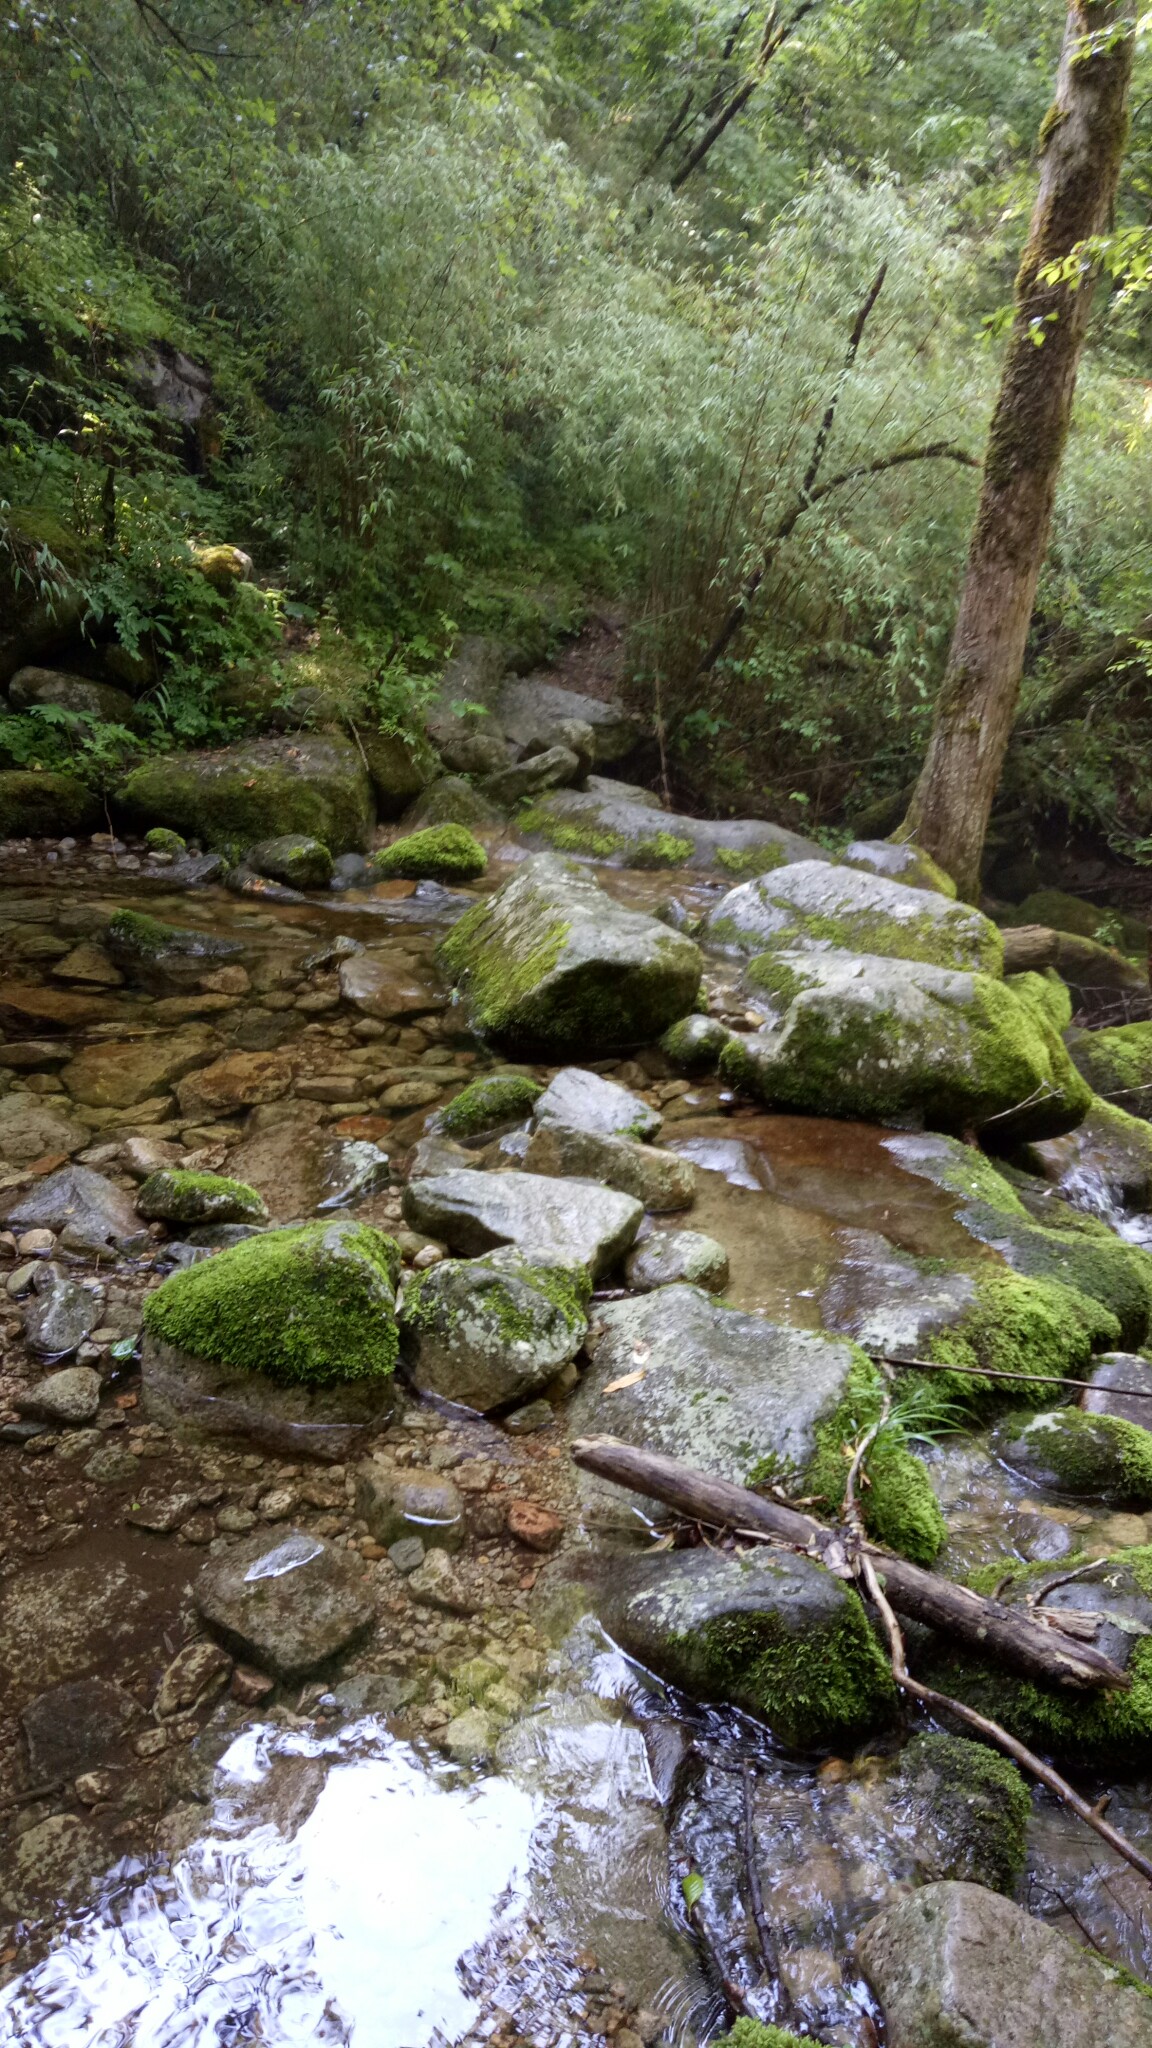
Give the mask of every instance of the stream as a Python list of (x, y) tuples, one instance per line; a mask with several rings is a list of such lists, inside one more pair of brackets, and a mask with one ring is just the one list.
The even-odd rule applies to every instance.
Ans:
[[(14, 1400), (41, 1366), (24, 1349), (18, 1292), (7, 1290), (0, 1400), (0, 1806), (4, 1868), (30, 1877), (0, 1898), (0, 2042), (66, 2048), (290, 2048), (312, 2042), (368, 2047), (701, 2048), (727, 2026), (726, 2005), (689, 1922), (681, 1880), (699, 1871), (711, 1948), (756, 2007), (762, 1972), (740, 1839), (750, 1806), (766, 1907), (800, 2031), (852, 2048), (883, 2041), (881, 2018), (853, 1963), (853, 1937), (886, 1902), (932, 1873), (934, 1850), (899, 1780), (900, 1740), (890, 1731), (851, 1756), (796, 1759), (741, 1714), (686, 1702), (621, 1656), (594, 1622), (549, 1597), (550, 1567), (484, 1521), (483, 1498), (518, 1488), (563, 1516), (565, 1551), (602, 1540), (582, 1530), (564, 1446), (564, 1410), (530, 1436), (434, 1402), (407, 1403), (390, 1435), (403, 1458), (474, 1477), (463, 1611), (414, 1610), (398, 1571), (356, 1523), (350, 1474), (239, 1440), (189, 1448), (140, 1415), (130, 1357), (143, 1292), (173, 1268), (162, 1234), (133, 1252), (68, 1266), (101, 1301), (94, 1346), (115, 1401), (98, 1427), (29, 1430)], [(133, 1103), (77, 1104), (60, 1077), (64, 1054), (112, 1044), (154, 1049), (191, 1024), (210, 1025), (227, 1048), (294, 1056), (293, 1084), (271, 1100), (187, 1114), (162, 1079), (143, 1098), (151, 1140), (257, 1185), (277, 1223), (335, 1209), (394, 1230), (400, 1218), (396, 1170), (447, 1088), (488, 1068), (437, 985), (432, 954), (463, 899), (428, 882), (292, 902), (177, 889), (136, 855), (97, 844), (45, 869), (8, 861), (0, 929), (12, 982), (92, 999), (84, 1020), (6, 1021), (8, 1040), (46, 1049), (8, 1074), (13, 1179), (48, 1156), (87, 1158), (131, 1189), (111, 1151), (136, 1129)], [(613, 1078), (663, 1095), (664, 1144), (696, 1163), (700, 1187), (689, 1222), (728, 1250), (732, 1304), (805, 1329), (852, 1326), (876, 1243), (922, 1258), (979, 1257), (946, 1195), (899, 1165), (879, 1128), (752, 1111), (710, 1080), (679, 1084), (659, 1054), (619, 1064)], [(165, 1729), (144, 1704), (176, 1652), (199, 1638), (188, 1616), (190, 1578), (230, 1531), (285, 1517), (360, 1553), (380, 1599), (380, 1632), (330, 1679), (245, 1699), (236, 1688), (189, 1702)], [(1007, 1470), (978, 1431), (923, 1447), (950, 1531), (939, 1568), (956, 1577), (1005, 1555), (1055, 1565), (1073, 1550), (1099, 1556), (1152, 1541), (1152, 1518), (1061, 1499)], [(1145, 1976), (1152, 1972), (1152, 1917), (1145, 1886), (1088, 1830), (1036, 1790), (1018, 1899), (1037, 1915)], [(216, 1001), (57, 974), (122, 905), (242, 943), (241, 969)], [(44, 1689), (97, 1676), (138, 1705), (128, 1744), (102, 1772), (67, 1767), (45, 1788), (29, 1760), (22, 1716)], [(363, 943), (398, 980), (422, 987), (405, 1021), (371, 1032), (340, 998), (331, 961), (303, 966), (340, 936)], [(1110, 1819), (1152, 1851), (1152, 1781), (1111, 1785)], [(667, 900), (668, 876), (602, 868), (601, 886), (638, 909)], [(1149, 1219), (1120, 1216), (1090, 1184), (1075, 1199), (1142, 1244)], [(745, 1008), (726, 966), (713, 974), (713, 1007), (735, 1019)], [(697, 916), (725, 886), (695, 881), (676, 895)], [(487, 886), (505, 880), (521, 849), (496, 845)], [(24, 1870), (21, 1846), (38, 1837), (60, 1853)], [(448, 1740), (468, 1715), (480, 1718), (473, 1742)]]

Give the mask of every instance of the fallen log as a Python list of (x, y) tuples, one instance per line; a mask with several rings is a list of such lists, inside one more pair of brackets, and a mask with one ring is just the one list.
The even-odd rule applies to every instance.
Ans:
[[(1013, 1609), (912, 1564), (872, 1543), (864, 1545), (893, 1608), (904, 1616), (926, 1624), (1030, 1678), (1076, 1690), (1130, 1690), (1131, 1681), (1125, 1670), (1091, 1644), (1063, 1633), (1058, 1610)], [(828, 1526), (811, 1515), (700, 1472), (662, 1454), (641, 1450), (610, 1437), (576, 1439), (571, 1448), (576, 1465), (616, 1484), (666, 1504), (689, 1519), (708, 1525), (780, 1540), (811, 1555), (842, 1579), (855, 1577), (849, 1553), (858, 1547), (854, 1534)]]

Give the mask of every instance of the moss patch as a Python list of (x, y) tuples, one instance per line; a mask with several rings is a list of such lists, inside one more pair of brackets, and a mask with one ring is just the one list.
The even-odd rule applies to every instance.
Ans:
[[(947, 1529), (925, 1464), (900, 1443), (885, 1440), (882, 1434), (866, 1458), (864, 1482), (858, 1492), (866, 1530), (875, 1540), (925, 1567), (933, 1562), (946, 1541)], [(803, 1492), (816, 1497), (818, 1513), (835, 1517), (843, 1505), (848, 1466), (843, 1447), (853, 1444), (879, 1418), (885, 1384), (875, 1366), (863, 1358), (851, 1368), (843, 1396), (833, 1415), (816, 1429), (817, 1450), (803, 1477)]]
[(501, 1124), (520, 1121), (527, 1116), (543, 1090), (540, 1084), (522, 1076), (490, 1076), (471, 1083), (441, 1112), (437, 1120), (439, 1129), (453, 1137), (467, 1136), (493, 1128)]
[(1152, 1021), (1093, 1031), (1078, 1030), (1069, 1035), (1069, 1051), (1078, 1070), (1100, 1096), (1131, 1113), (1146, 1118), (1152, 1115)]
[(394, 1313), (394, 1289), (401, 1253), (393, 1240), (364, 1224), (316, 1224), (265, 1233), (173, 1275), (146, 1300), (143, 1321), (150, 1336), (208, 1361), (263, 1374), (278, 1383), (324, 1385), (386, 1377), (394, 1371), (399, 1343)]
[(692, 841), (664, 831), (648, 837), (638, 839), (632, 843), (629, 857), (632, 865), (638, 868), (651, 869), (680, 866), (690, 859), (694, 849)]
[(938, 1875), (956, 1881), (976, 1883), (1012, 1896), (1025, 1866), (1031, 1799), (1025, 1779), (1008, 1758), (976, 1741), (932, 1732), (915, 1737), (900, 1758), (900, 1778), (926, 1807), (928, 1817), (952, 1852), (949, 1867)]
[(555, 818), (543, 806), (533, 806), (520, 813), (516, 821), (519, 830), (524, 834), (544, 837), (557, 852), (606, 859), (624, 850), (628, 843), (625, 835), (604, 826), (581, 825)]
[(76, 778), (63, 774), (12, 769), (0, 773), (0, 838), (79, 836), (95, 830), (102, 821), (101, 805), (95, 794)]
[(266, 1219), (267, 1212), (263, 1199), (255, 1188), (240, 1181), (223, 1176), (180, 1169), (163, 1169), (146, 1177), (137, 1194), (136, 1207), (142, 1217), (171, 1223), (190, 1224), (204, 1222), (256, 1222)]
[(786, 864), (787, 858), (783, 847), (778, 844), (768, 844), (763, 846), (740, 849), (720, 847), (715, 852), (715, 864), (726, 873), (743, 881), (761, 874), (769, 873)]
[(406, 836), (373, 856), (370, 864), (374, 878), (434, 879), (445, 882), (471, 880), (484, 873), (488, 863), (485, 850), (466, 827), (456, 824), (441, 824)]
[(730, 1614), (717, 1617), (676, 1644), (687, 1664), (695, 1665), (704, 1691), (721, 1698), (753, 1701), (780, 1739), (794, 1748), (820, 1748), (868, 1730), (891, 1703), (892, 1676), (857, 1594), (848, 1590), (840, 1617), (832, 1624), (796, 1634), (767, 1610), (757, 1615)]
[(544, 927), (532, 948), (513, 961), (506, 947), (494, 943), (492, 904), (486, 902), (475, 905), (455, 924), (440, 947), (440, 959), (453, 981), (466, 980), (475, 1026), (484, 1035), (498, 1036), (559, 961), (570, 927), (567, 921), (558, 917)]
[(1008, 1416), (999, 1424), (992, 1447), (1009, 1463), (1038, 1481), (1075, 1496), (1100, 1499), (1116, 1507), (1146, 1508), (1152, 1504), (1152, 1431), (1123, 1418), (1104, 1414), (1093, 1414), (1069, 1407), (1038, 1416)]
[[(1057, 1393), (1050, 1382), (1053, 1377), (1082, 1376), (1094, 1351), (1119, 1343), (1119, 1321), (1097, 1302), (1058, 1282), (1029, 1278), (1008, 1269), (986, 1266), (973, 1273), (978, 1299), (957, 1326), (937, 1333), (927, 1342), (927, 1358), (952, 1368), (951, 1373), (931, 1375), (941, 1397), (988, 1407), (1032, 1403), (1035, 1407), (1050, 1405)], [(1018, 1382), (998, 1382), (985, 1377), (985, 1369), (1043, 1376)]]
[(166, 853), (176, 856), (184, 854), (188, 848), (183, 836), (160, 826), (149, 830), (144, 837), (144, 845), (149, 852)]
[(738, 2019), (728, 2033), (714, 2041), (713, 2048), (812, 2048), (811, 2039), (806, 2042), (787, 2030), (745, 2016)]

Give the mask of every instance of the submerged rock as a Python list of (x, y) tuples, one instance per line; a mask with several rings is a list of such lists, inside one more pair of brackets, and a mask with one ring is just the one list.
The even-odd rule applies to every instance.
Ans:
[(698, 1699), (727, 1702), (759, 1717), (790, 1748), (809, 1750), (853, 1741), (891, 1716), (895, 1696), (890, 1670), (857, 1594), (810, 1558), (760, 1550), (744, 1556), (701, 1549), (640, 1558), (614, 1557), (595, 1602), (606, 1629), (630, 1656)]
[(176, 1032), (159, 1032), (152, 1038), (98, 1041), (82, 1048), (61, 1072), (64, 1084), (76, 1102), (99, 1108), (126, 1108), (155, 1098), (197, 1066), (206, 1064), (225, 1047), (220, 1034), (206, 1024), (191, 1023)]
[(194, 1586), (193, 1597), (198, 1613), (229, 1649), (285, 1680), (302, 1676), (322, 1666), (366, 1633), (375, 1620), (375, 1603), (360, 1560), (301, 1530), (291, 1529), (286, 1533), (259, 1533), (206, 1564)]
[(356, 1473), (355, 1512), (367, 1525), (372, 1538), (386, 1547), (414, 1537), (426, 1548), (458, 1549), (465, 1537), (464, 1502), (459, 1491), (448, 1475), (409, 1468), (395, 1470), (372, 1461), (361, 1466)]
[(976, 1884), (949, 1882), (928, 1886), (893, 1904), (864, 1930), (857, 1943), (858, 1960), (883, 2009), (890, 2048), (1009, 2048), (1126, 2048), (1152, 2048), (1152, 2003), (1105, 1961), (999, 1895)]
[[(730, 1039), (721, 1057), (722, 1076), (769, 1106), (884, 1122), (919, 1114), (935, 1128), (965, 1130), (993, 1123), (999, 1142), (1061, 1134), (1079, 1123), (1091, 1099), (1069, 1060), (1059, 1037), (1043, 1009), (992, 977), (902, 959), (861, 958), (835, 951), (823, 954), (781, 953), (762, 955), (750, 964), (746, 978), (771, 1016), (763, 1030)], [(933, 900), (908, 890), (917, 901)]]
[(236, 959), (245, 951), (242, 942), (199, 930), (174, 927), (142, 913), (121, 908), (112, 915), (104, 939), (110, 956), (131, 980), (147, 990), (165, 994), (169, 989), (192, 987), (217, 966)]
[(190, 1121), (232, 1114), (238, 1109), (278, 1101), (288, 1093), (293, 1077), (292, 1059), (280, 1052), (236, 1051), (228, 1053), (191, 1073), (179, 1082), (176, 1090), (182, 1114)]
[(1152, 1129), (1147, 1120), (1095, 1096), (1082, 1123), (1071, 1133), (1030, 1145), (1020, 1156), (1020, 1164), (1050, 1180), (1069, 1201), (1088, 1212), (1106, 1213), (1113, 1205), (1145, 1212), (1152, 1207)]
[(546, 1176), (571, 1176), (593, 1181), (635, 1197), (652, 1213), (665, 1213), (688, 1209), (695, 1199), (696, 1170), (692, 1162), (673, 1153), (620, 1136), (605, 1135), (549, 1120), (534, 1132), (523, 1158), (526, 1172)]
[(729, 1259), (723, 1246), (706, 1234), (690, 1230), (653, 1232), (629, 1254), (625, 1267), (625, 1278), (628, 1286), (638, 1292), (648, 1292), (659, 1287), (683, 1283), (717, 1293), (724, 1292), (729, 1276)]
[(206, 752), (167, 755), (146, 761), (131, 772), (116, 794), (116, 804), (133, 826), (166, 825), (211, 847), (245, 846), (266, 838), (293, 832), (317, 837), (334, 856), (366, 847), (375, 817), (372, 789), (359, 752), (352, 742), (334, 734), (298, 733), (289, 738), (264, 738)]
[(445, 1260), (407, 1285), (400, 1320), (406, 1370), (416, 1388), (484, 1412), (539, 1392), (580, 1349), (587, 1331), (588, 1278), (581, 1270), (534, 1266), (517, 1252), (505, 1249), (473, 1262)]
[(470, 1257), (510, 1244), (526, 1258), (553, 1265), (586, 1267), (595, 1278), (612, 1269), (633, 1242), (644, 1212), (640, 1203), (629, 1196), (582, 1182), (554, 1179), (518, 1172), (486, 1173), (470, 1169), (458, 1169), (409, 1183), (402, 1200), (405, 1222), (446, 1243), (452, 1251)]
[(646, 1140), (654, 1138), (663, 1124), (660, 1114), (640, 1097), (607, 1078), (578, 1067), (564, 1067), (553, 1079), (534, 1104), (533, 1120), (536, 1125), (557, 1124), (581, 1131)]
[(571, 1052), (598, 1054), (646, 1042), (691, 1008), (698, 989), (702, 962), (694, 943), (650, 917), (620, 907), (570, 864), (542, 854), (526, 861), (503, 888), (465, 914), (441, 945), (440, 960), (465, 995), (475, 1029), (517, 1053), (562, 1057)]
[(997, 976), (1003, 972), (1003, 938), (995, 926), (979, 912), (944, 895), (824, 861), (802, 861), (733, 889), (709, 914), (702, 931), (703, 943), (743, 954), (826, 952), (832, 951), (927, 963), (944, 969)]
[(28, 1702), (20, 1717), (26, 1739), (33, 1782), (48, 1782), (73, 1778), (104, 1762), (118, 1747), (128, 1729), (141, 1717), (137, 1701), (119, 1686), (103, 1678), (90, 1677), (51, 1687)]

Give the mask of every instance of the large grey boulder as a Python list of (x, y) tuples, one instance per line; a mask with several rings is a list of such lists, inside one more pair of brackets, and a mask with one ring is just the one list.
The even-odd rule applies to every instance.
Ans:
[[(614, 1436), (627, 1443), (668, 1455), (720, 1478), (744, 1483), (766, 1458), (783, 1478), (800, 1476), (816, 1454), (820, 1427), (833, 1418), (861, 1356), (850, 1342), (774, 1324), (760, 1316), (725, 1307), (697, 1287), (671, 1284), (639, 1298), (599, 1305), (591, 1365), (572, 1401), (573, 1434)], [(633, 1497), (586, 1475), (580, 1480), (587, 1499), (624, 1504), (627, 1520), (634, 1522)]]
[[(882, 1122), (918, 1115), (934, 1128), (962, 1132), (995, 1120), (998, 1142), (1055, 1135), (1075, 1127), (1091, 1100), (1047, 1015), (1000, 980), (920, 962), (834, 952), (764, 954), (751, 962), (745, 978), (768, 1022), (755, 1034), (731, 1037), (720, 1058), (721, 1075), (770, 1107)], [(920, 902), (937, 900), (911, 890), (905, 893)]]
[(400, 1320), (402, 1348), (408, 1376), (417, 1388), (484, 1413), (538, 1393), (580, 1349), (587, 1331), (588, 1280), (584, 1271), (536, 1266), (508, 1247), (473, 1261), (445, 1260), (407, 1285)]
[(146, 761), (130, 773), (116, 794), (115, 803), (127, 822), (139, 829), (161, 824), (212, 847), (244, 845), (290, 832), (316, 836), (334, 856), (366, 849), (375, 817), (372, 787), (360, 753), (351, 741), (331, 733), (297, 733), (287, 738), (261, 738), (206, 752), (168, 755)]
[(1104, 1355), (1088, 1376), (1092, 1386), (1081, 1394), (1080, 1406), (1085, 1413), (1117, 1416), (1145, 1428), (1152, 1428), (1152, 1362), (1140, 1354), (1113, 1353)]
[(624, 1194), (581, 1181), (548, 1178), (526, 1173), (458, 1169), (409, 1183), (403, 1197), (403, 1214), (408, 1224), (444, 1242), (456, 1253), (471, 1258), (504, 1245), (514, 1246), (526, 1259), (550, 1265), (586, 1267), (595, 1278), (611, 1270), (631, 1246), (643, 1216), (642, 1203)]
[(764, 1720), (778, 1739), (795, 1749), (811, 1750), (852, 1741), (890, 1716), (895, 1697), (889, 1668), (857, 1594), (810, 1558), (758, 1550), (743, 1556), (701, 1549), (639, 1558), (613, 1557), (596, 1604), (605, 1628), (631, 1657), (699, 1699), (728, 1702)]
[(930, 1885), (895, 1903), (864, 1929), (857, 1943), (857, 1960), (884, 2010), (889, 2048), (1152, 2048), (1152, 2003), (1102, 1959), (994, 1892), (961, 1881)]
[(890, 840), (858, 840), (853, 842), (838, 856), (841, 865), (862, 870), (914, 888), (924, 889), (952, 897), (956, 896), (956, 887), (950, 876), (925, 852), (913, 843)]
[(537, 1098), (532, 1110), (533, 1123), (537, 1126), (553, 1123), (588, 1132), (647, 1140), (655, 1137), (663, 1122), (660, 1113), (634, 1093), (605, 1077), (579, 1067), (564, 1067)]
[(132, 697), (110, 685), (72, 674), (38, 667), (25, 667), (14, 675), (9, 686), (9, 701), (17, 710), (45, 705), (107, 723), (130, 725), (135, 717)]
[(59, 1169), (0, 1208), (4, 1223), (18, 1231), (47, 1227), (62, 1236), (65, 1249), (96, 1252), (127, 1248), (142, 1242), (147, 1234), (129, 1198), (99, 1173), (77, 1164)]
[(694, 1006), (703, 962), (695, 944), (652, 918), (616, 904), (576, 867), (547, 854), (526, 860), (505, 886), (461, 917), (440, 947), (440, 963), (462, 989), (476, 1030), (517, 1054), (558, 1057), (603, 1054), (648, 1042)]
[(857, 869), (804, 860), (740, 885), (728, 893), (710, 913), (701, 932), (704, 944), (748, 956), (774, 950), (792, 953), (837, 951), (929, 963), (942, 968), (999, 975), (1003, 968), (1003, 935), (977, 910), (946, 897)]
[(670, 1151), (636, 1142), (630, 1138), (596, 1133), (549, 1121), (533, 1133), (523, 1158), (526, 1172), (546, 1176), (571, 1176), (597, 1182), (637, 1198), (650, 1213), (665, 1213), (688, 1209), (695, 1199), (696, 1175), (693, 1163)]
[(506, 682), (495, 699), (494, 714), (500, 729), (520, 747), (572, 721), (591, 727), (594, 738), (594, 758), (597, 764), (606, 764), (622, 758), (632, 749), (640, 735), (640, 721), (617, 702), (595, 698), (529, 677)]
[(821, 862), (828, 859), (814, 842), (763, 820), (707, 820), (653, 810), (650, 805), (613, 795), (563, 790), (541, 798), (518, 822), (528, 840), (621, 867), (716, 870), (736, 878), (777, 869), (788, 862)]
[(206, 1565), (195, 1583), (192, 1599), (202, 1618), (230, 1649), (285, 1680), (303, 1676), (325, 1664), (369, 1630), (375, 1618), (375, 1602), (361, 1561), (324, 1540), (297, 1529), (256, 1534)]

